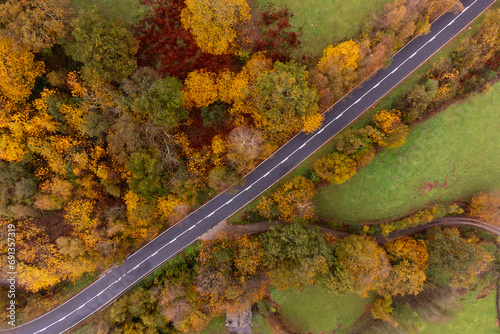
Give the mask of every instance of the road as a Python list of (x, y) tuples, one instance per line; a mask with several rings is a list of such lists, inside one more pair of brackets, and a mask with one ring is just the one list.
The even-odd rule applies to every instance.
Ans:
[(246, 176), (245, 185), (219, 195), (164, 232), (156, 238), (127, 258), (123, 264), (113, 268), (81, 292), (57, 308), (30, 322), (12, 329), (0, 333), (49, 334), (63, 333), (113, 301), (132, 287), (143, 278), (198, 239), (205, 232), (243, 207), (280, 179), (368, 109), (421, 65), (495, 1), (496, 0), (463, 0), (465, 10), (456, 15), (449, 13), (434, 22), (428, 35), (416, 38), (395, 55), (391, 64), (387, 69), (379, 71), (368, 81), (335, 104), (325, 115), (324, 125), (315, 133), (308, 135), (300, 133), (274, 153), (272, 157), (261, 163), (256, 169)]

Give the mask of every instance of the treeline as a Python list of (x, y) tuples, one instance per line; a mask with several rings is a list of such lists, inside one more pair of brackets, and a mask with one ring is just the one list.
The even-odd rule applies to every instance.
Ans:
[[(392, 298), (400, 299), (403, 295), (422, 300), (429, 294), (419, 295), (423, 290), (446, 291), (451, 295), (456, 287), (468, 287), (477, 273), (484, 270), (494, 256), (484, 250), (473, 233), (461, 234), (456, 228), (434, 229), (414, 237), (405, 237), (380, 245), (369, 237), (355, 235), (339, 240), (331, 235), (318, 233), (317, 228), (299, 223), (277, 225), (257, 237), (235, 237), (223, 236), (219, 239), (204, 241), (164, 266), (137, 288), (117, 301), (105, 312), (94, 317), (86, 328), (97, 333), (127, 333), (131, 332), (154, 333), (198, 332), (205, 327), (212, 318), (228, 313), (233, 314), (250, 307), (263, 299), (269, 286), (284, 289), (292, 288), (299, 289), (307, 285), (320, 284), (335, 298), (335, 294), (355, 293), (363, 297), (373, 292), (378, 296), (370, 309), (374, 319), (383, 319), (391, 326), (398, 326), (398, 319), (402, 326), (407, 325), (407, 318), (399, 316), (399, 305), (393, 316)], [(432, 301), (422, 302), (421, 308), (432, 307)], [(437, 294), (432, 300), (438, 300)]]

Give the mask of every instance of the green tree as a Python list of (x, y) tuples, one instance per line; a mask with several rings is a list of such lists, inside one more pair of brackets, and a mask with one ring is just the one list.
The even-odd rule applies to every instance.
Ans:
[(142, 151), (135, 152), (131, 154), (126, 165), (128, 171), (132, 173), (132, 177), (130, 178), (129, 185), (130, 190), (145, 199), (151, 200), (158, 196), (166, 195), (168, 191), (165, 185), (165, 176), (162, 165), (158, 159), (151, 153), (146, 150), (140, 150)]
[(212, 169), (208, 176), (207, 182), (209, 186), (217, 192), (222, 191), (226, 189), (238, 181), (238, 175), (233, 171), (229, 171), (223, 166), (217, 166), (213, 169)]
[(344, 132), (337, 140), (336, 145), (336, 150), (337, 150), (348, 155), (356, 153), (360, 148), (367, 147), (371, 147), (372, 143), (365, 128), (360, 129), (349, 129)]
[(162, 79), (157, 79), (142, 96), (137, 99), (136, 104), (136, 109), (140, 112), (149, 116), (155, 124), (170, 128), (175, 126), (182, 120), (187, 118), (188, 114), (186, 110), (183, 106), (183, 101), (182, 84), (176, 77), (167, 77)]
[(59, 39), (66, 38), (70, 29), (70, 22), (72, 14), (72, 8), (68, 0), (7, 0), (0, 4), (0, 22), (4, 28), (3, 33), (14, 39), (33, 52), (37, 52), (44, 48), (49, 48), (56, 44)]
[(396, 109), (402, 111), (403, 121), (408, 124), (413, 123), (417, 118), (423, 114), (434, 97), (437, 91), (439, 84), (437, 80), (433, 80), (431, 79), (423, 85), (417, 85), (411, 90), (399, 97), (396, 103)]
[(78, 19), (74, 21), (72, 34), (74, 41), (68, 44), (66, 48), (67, 53), (74, 59), (83, 63), (83, 76), (89, 83), (98, 84), (101, 82), (120, 82), (131, 74), (137, 66), (135, 56), (138, 49), (138, 42), (126, 28), (122, 22), (117, 20), (110, 20), (105, 18), (98, 13), (97, 7), (92, 7), (80, 12)]
[(267, 232), (259, 236), (264, 249), (264, 263), (270, 270), (268, 274), (270, 278), (271, 284), (275, 285), (280, 289), (286, 289), (290, 287), (300, 288), (305, 285), (312, 284), (320, 273), (325, 273), (328, 269), (328, 265), (329, 251), (323, 238), (316, 228), (311, 228), (304, 224), (294, 223), (296, 224), (278, 225), (274, 226)]
[(140, 333), (151, 334), (158, 333), (158, 329), (163, 328), (167, 325), (164, 317), (158, 312), (155, 299), (145, 288), (141, 287), (118, 299), (109, 309), (108, 314), (109, 327), (113, 329), (113, 332), (126, 334), (129, 333)]
[(318, 104), (318, 95), (315, 89), (308, 85), (308, 73), (305, 66), (300, 66), (293, 62), (283, 63), (278, 61), (274, 63), (273, 70), (257, 77), (256, 82), (256, 95), (255, 100), (257, 104), (260, 117), (256, 122), (258, 128), (262, 129), (266, 137), (278, 142), (282, 140), (289, 135), (302, 130), (304, 126), (304, 121), (306, 117), (311, 116), (317, 113), (319, 109)]
[(466, 287), (473, 279), (476, 273), (484, 270), (488, 262), (492, 261), (492, 256), (471, 239), (467, 240), (461, 237), (459, 231), (455, 228), (437, 228), (427, 231), (425, 239), (427, 246), (429, 257), (429, 264), (427, 274), (436, 283), (442, 285), (450, 285), (454, 287)]
[(203, 126), (207, 127), (214, 126), (223, 123), (226, 119), (226, 111), (227, 107), (223, 102), (217, 101), (208, 106), (201, 108), (201, 114), (203, 121)]

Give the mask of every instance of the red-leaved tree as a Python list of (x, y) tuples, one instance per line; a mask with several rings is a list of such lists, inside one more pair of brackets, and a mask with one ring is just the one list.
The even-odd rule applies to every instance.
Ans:
[(227, 68), (232, 66), (234, 62), (234, 56), (230, 55), (216, 56), (204, 53), (199, 49), (190, 33), (182, 27), (180, 19), (180, 14), (185, 5), (183, 0), (141, 0), (142, 5), (148, 6), (147, 11), (142, 19), (134, 26), (135, 36), (140, 42), (138, 57), (139, 66), (148, 66), (156, 69), (160, 74), (164, 75), (175, 76), (181, 79), (185, 79), (188, 73), (196, 69), (209, 68), (213, 71), (223, 68)]
[(271, 7), (260, 14), (260, 25), (261, 29), (260, 33), (254, 42), (253, 52), (261, 51), (264, 52), (267, 56), (275, 61), (288, 62), (291, 50), (300, 46), (299, 33), (290, 25), (289, 20), (293, 15), (286, 7), (282, 9), (277, 9)]

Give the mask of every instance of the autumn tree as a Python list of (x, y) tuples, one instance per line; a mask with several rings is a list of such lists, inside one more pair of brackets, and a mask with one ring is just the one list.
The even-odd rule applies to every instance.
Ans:
[(164, 75), (175, 76), (183, 80), (191, 72), (197, 69), (210, 68), (213, 72), (223, 68), (229, 68), (234, 62), (234, 57), (231, 55), (216, 56), (208, 53), (202, 52), (196, 43), (191, 33), (183, 28), (181, 22), (181, 12), (186, 6), (183, 0), (169, 0), (168, 2), (161, 0), (140, 0), (145, 12), (139, 21), (134, 26), (134, 35), (139, 41), (138, 62), (140, 66), (147, 66), (154, 67), (156, 71)]
[(250, 8), (246, 0), (231, 0), (230, 2), (221, 0), (186, 0), (186, 8), (182, 10), (181, 16), (182, 26), (191, 32), (199, 47), (205, 52), (217, 55), (234, 52), (236, 40), (238, 36), (237, 28), (250, 19)]
[(187, 118), (187, 112), (183, 106), (183, 94), (181, 91), (182, 85), (176, 77), (166, 77), (168, 78), (158, 79), (152, 83), (148, 90), (136, 101), (136, 109), (140, 112), (149, 116), (155, 124), (170, 128), (175, 126), (182, 120)]
[(371, 147), (372, 143), (369, 137), (367, 129), (361, 128), (363, 129), (347, 129), (337, 140), (335, 148), (339, 151), (347, 155), (353, 154), (361, 148)]
[(69, 0), (8, 0), (0, 4), (0, 22), (4, 28), (3, 34), (4, 34), (19, 42), (25, 47), (33, 52), (37, 52), (45, 48), (49, 48), (56, 44), (58, 40), (66, 38), (70, 29), (70, 22), (72, 18), (72, 8)]
[(0, 36), (0, 91), (3, 96), (14, 102), (23, 102), (29, 97), (34, 86), (36, 78), (44, 73), (44, 62), (35, 61), (33, 53), (16, 44), (12, 39)]
[(259, 203), (257, 208), (260, 214), (265, 217), (270, 219), (277, 216), (280, 219), (290, 222), (306, 222), (315, 217), (315, 207), (312, 200), (314, 196), (315, 190), (313, 182), (302, 176), (297, 176), (286, 183), (271, 195), (270, 198), (263, 197)]
[(482, 66), (487, 59), (491, 58), (494, 54), (500, 50), (500, 25), (499, 21), (500, 15), (500, 10), (496, 9), (487, 13), (486, 17), (477, 33), (474, 36), (464, 39), (452, 55), (452, 59), (453, 63), (461, 72), (465, 72), (469, 69), (477, 69)]
[(265, 282), (261, 273), (262, 266), (263, 250), (259, 241), (245, 236), (233, 239), (227, 238), (202, 242), (201, 249), (197, 259), (197, 275), (195, 279), (196, 290), (200, 295), (210, 313), (214, 315), (229, 312), (237, 313), (258, 301), (264, 296), (265, 288)]
[(334, 46), (330, 45), (323, 51), (323, 55), (318, 62), (318, 70), (328, 78), (330, 88), (336, 100), (347, 91), (351, 89), (355, 83), (357, 78), (356, 73), (356, 68), (358, 67), (360, 59), (361, 59), (360, 48), (356, 42), (350, 40)]
[(466, 287), (473, 279), (475, 274), (484, 270), (488, 262), (492, 261), (492, 256), (479, 245), (472, 240), (467, 240), (461, 237), (459, 231), (455, 228), (436, 228), (427, 231), (425, 239), (427, 246), (429, 257), (429, 265), (427, 271), (427, 275), (432, 278), (432, 281), (443, 285), (450, 285), (454, 287)]
[(110, 127), (107, 138), (108, 147), (108, 151), (112, 157), (119, 165), (124, 166), (128, 159), (129, 154), (140, 150), (144, 146), (144, 141), (141, 135), (141, 124), (137, 116), (132, 115), (131, 113), (126, 112), (121, 114)]
[(126, 165), (128, 170), (132, 173), (132, 177), (130, 179), (129, 186), (130, 190), (139, 195), (144, 199), (151, 200), (157, 196), (165, 194), (167, 191), (163, 171), (163, 166), (153, 154), (145, 150), (131, 153)]
[(237, 127), (231, 131), (228, 137), (228, 152), (227, 157), (229, 165), (236, 169), (240, 174), (244, 174), (249, 171), (254, 167), (256, 162), (259, 157), (262, 150), (263, 138), (260, 130), (248, 127)]
[(400, 96), (396, 102), (396, 108), (401, 111), (403, 119), (405, 123), (410, 124), (414, 122), (419, 117), (423, 115), (429, 104), (434, 98), (438, 89), (439, 83), (435, 80), (429, 79), (425, 84), (421, 85), (417, 85), (411, 89), (411, 90)]
[(184, 93), (185, 99), (185, 105), (189, 108), (196, 107), (198, 108), (210, 105), (218, 99), (218, 93), (216, 81), (216, 74), (203, 69), (190, 72), (185, 81)]
[(392, 298), (382, 298), (378, 297), (375, 298), (371, 307), (370, 312), (373, 318), (382, 320), (382, 321), (390, 323), (394, 327), (398, 327), (398, 323), (397, 323), (392, 315), (393, 307), (391, 306), (392, 302)]
[(350, 291), (355, 292), (361, 296), (366, 296), (369, 290), (378, 290), (390, 273), (390, 265), (387, 254), (373, 239), (365, 236), (352, 235), (336, 242), (333, 249), (336, 260), (340, 265), (336, 267), (333, 273), (334, 279), (339, 280), (346, 280), (352, 284), (346, 291)]
[(131, 74), (136, 67), (136, 61), (135, 57), (138, 47), (138, 43), (121, 21), (106, 19), (98, 13), (97, 7), (93, 7), (81, 12), (77, 20), (72, 24), (73, 28), (72, 34), (74, 41), (68, 44), (66, 48), (67, 53), (74, 59), (83, 63), (82, 71), (85, 78), (89, 83), (97, 84), (101, 82), (120, 82)]
[(411, 237), (403, 237), (384, 244), (384, 248), (386, 249), (391, 266), (391, 270), (383, 285), (378, 291), (382, 295), (388, 298), (391, 296), (411, 294), (416, 295), (422, 290), (426, 279), (425, 270), (427, 269), (428, 259), (427, 247), (424, 241), (420, 240), (416, 240)]
[(327, 246), (323, 238), (316, 229), (303, 224), (297, 224), (278, 225), (274, 226), (267, 232), (259, 236), (264, 249), (264, 263), (270, 270), (268, 274), (271, 284), (282, 290), (292, 287), (299, 288), (305, 285), (313, 284), (317, 278), (319, 274), (325, 273), (328, 269), (328, 261), (329, 255)]
[(378, 144), (389, 148), (393, 148), (401, 146), (405, 142), (408, 131), (408, 126), (402, 123), (402, 118), (400, 110), (391, 109), (393, 110), (381, 110), (376, 113), (372, 119), (375, 126), (383, 135), (383, 137), (373, 136), (374, 141)]
[(160, 77), (154, 69), (150, 67), (137, 67), (129, 77), (123, 80), (121, 84), (121, 88), (127, 95), (131, 100), (134, 100), (140, 96), (145, 92), (147, 92), (151, 87)]
[(314, 167), (315, 172), (322, 178), (332, 183), (340, 184), (350, 179), (356, 172), (356, 161), (350, 158), (346, 155), (342, 153), (334, 152), (330, 154), (320, 158), (315, 162)]
[[(95, 270), (97, 263), (91, 259), (84, 259), (75, 263), (71, 263), (65, 260), (64, 256), (59, 253), (57, 245), (50, 240), (48, 231), (38, 222), (32, 219), (16, 220), (16, 230), (20, 233), (16, 250), (17, 270), (19, 273), (19, 286), (31, 292), (35, 292), (45, 289), (49, 289), (64, 280), (68, 279), (73, 280), (81, 275), (85, 272)], [(0, 220), (0, 227), (6, 228), (7, 220)]]
[(315, 90), (308, 83), (308, 73), (304, 67), (300, 66), (293, 62), (283, 63), (278, 61), (274, 63), (272, 71), (258, 76), (256, 80), (256, 87), (257, 91), (256, 102), (259, 113), (259, 119), (255, 119), (257, 127), (263, 131), (266, 137), (276, 142), (280, 142), (285, 138), (290, 135), (301, 130), (304, 126), (304, 118), (318, 113), (318, 96)]
[(470, 210), (470, 216), (479, 218), (489, 223), (499, 225), (500, 223), (500, 190), (494, 190), (488, 193), (482, 193), (473, 197), (469, 208)]
[(282, 62), (289, 61), (290, 54), (292, 50), (300, 46), (300, 33), (295, 30), (290, 24), (289, 21), (293, 16), (293, 15), (288, 8), (277, 8), (269, 7), (260, 14), (260, 21), (258, 25), (260, 28), (260, 32), (253, 43), (253, 52), (263, 52), (274, 61), (278, 60)]

